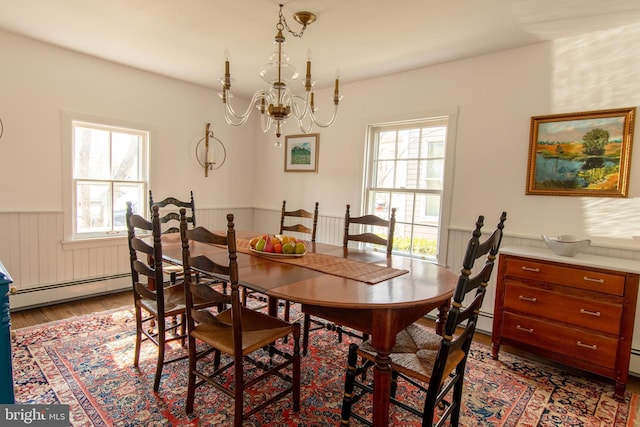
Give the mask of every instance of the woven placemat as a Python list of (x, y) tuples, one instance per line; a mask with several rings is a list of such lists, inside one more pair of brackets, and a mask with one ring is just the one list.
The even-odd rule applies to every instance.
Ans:
[(324, 273), (372, 284), (378, 283), (404, 274), (408, 273), (408, 270), (392, 268), (339, 257), (330, 255), (312, 253), (308, 253), (301, 257), (280, 257), (265, 255), (250, 251), (248, 241), (243, 239), (237, 239), (237, 251), (243, 253), (266, 258), (273, 261), (299, 266)]

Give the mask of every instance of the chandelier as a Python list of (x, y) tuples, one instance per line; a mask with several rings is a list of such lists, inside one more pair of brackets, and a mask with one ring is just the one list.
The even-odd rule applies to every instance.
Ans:
[(316, 20), (316, 16), (309, 12), (298, 12), (294, 14), (294, 19), (303, 26), (299, 34), (290, 29), (282, 13), (283, 4), (280, 4), (279, 20), (276, 26), (277, 31), (274, 43), (276, 48), (269, 60), (261, 69), (260, 76), (269, 85), (269, 89), (262, 89), (255, 92), (246, 110), (239, 114), (233, 109), (230, 101), (232, 97), (230, 68), (228, 53), (225, 52), (225, 75), (220, 80), (223, 85), (223, 90), (220, 94), (224, 106), (225, 120), (229, 125), (240, 126), (246, 122), (252, 111), (252, 106), (256, 106), (261, 115), (261, 124), (263, 132), (268, 132), (272, 125), (275, 125), (275, 134), (277, 138), (276, 147), (281, 147), (280, 139), (282, 128), (286, 121), (292, 114), (303, 133), (309, 133), (315, 124), (320, 127), (330, 127), (335, 120), (339, 103), (342, 98), (339, 93), (339, 75), (336, 75), (333, 98), (334, 108), (333, 114), (326, 123), (319, 122), (316, 116), (313, 87), (315, 83), (311, 76), (311, 52), (307, 53), (306, 74), (304, 82), (305, 93), (301, 95), (294, 95), (288, 84), (298, 78), (298, 70), (289, 62), (289, 58), (284, 50), (285, 38), (283, 34), (284, 28), (295, 37), (301, 38), (307, 26)]

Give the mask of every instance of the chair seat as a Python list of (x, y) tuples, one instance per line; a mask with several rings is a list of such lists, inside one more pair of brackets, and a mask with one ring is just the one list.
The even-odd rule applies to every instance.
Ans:
[[(412, 324), (397, 334), (396, 339), (396, 344), (392, 349), (390, 355), (393, 370), (428, 383), (430, 379), (437, 356), (441, 345), (442, 337), (434, 332), (416, 324)], [(369, 340), (361, 345), (358, 354), (368, 360), (375, 362), (376, 351)], [(445, 372), (450, 372), (464, 358), (464, 353), (461, 349), (451, 353), (447, 361)]]
[[(242, 350), (243, 356), (271, 343), (279, 338), (287, 336), (292, 330), (291, 324), (274, 317), (242, 307), (241, 306), (242, 326)], [(233, 329), (231, 321), (231, 308), (214, 316), (210, 311), (197, 311), (193, 316), (198, 323), (190, 334), (196, 338), (230, 355), (235, 355), (233, 340)]]
[[(164, 292), (165, 316), (173, 316), (183, 314), (186, 308), (184, 292), (184, 285), (181, 281), (179, 284), (174, 285), (164, 288)], [(213, 306), (217, 304), (222, 304), (229, 303), (229, 299), (221, 299), (219, 294), (205, 285), (199, 285), (193, 295), (194, 299), (194, 305), (199, 307), (208, 306)], [(145, 310), (158, 316), (157, 302), (154, 300), (146, 298), (140, 298), (140, 304)]]

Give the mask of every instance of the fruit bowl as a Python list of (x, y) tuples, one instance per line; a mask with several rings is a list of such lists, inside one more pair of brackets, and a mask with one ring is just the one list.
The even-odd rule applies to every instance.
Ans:
[(306, 243), (292, 236), (277, 234), (279, 235), (268, 235), (256, 236), (249, 241), (250, 251), (262, 255), (280, 257), (300, 257), (306, 255)]
[(562, 235), (555, 237), (551, 237), (543, 234), (542, 236), (543, 240), (553, 253), (560, 256), (572, 257), (587, 248), (591, 242), (589, 239), (578, 239), (577, 237), (570, 235)]

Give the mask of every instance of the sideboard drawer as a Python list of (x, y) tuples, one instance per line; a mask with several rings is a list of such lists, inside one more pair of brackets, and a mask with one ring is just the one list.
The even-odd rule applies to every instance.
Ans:
[(592, 297), (566, 294), (557, 291), (557, 287), (547, 290), (540, 287), (523, 285), (507, 281), (504, 299), (504, 311), (514, 311), (579, 326), (618, 336), (620, 332), (623, 307), (622, 303), (615, 304), (598, 300)]
[(564, 326), (553, 323), (505, 312), (503, 320), (502, 336), (530, 345), (565, 355), (577, 359), (609, 368), (615, 368), (618, 339), (611, 338), (577, 329)]
[(568, 267), (533, 261), (514, 258), (509, 258), (507, 262), (507, 275), (510, 276), (573, 287), (581, 289), (600, 292), (608, 294), (621, 296), (624, 295), (625, 285), (625, 275), (595, 271), (580, 268)]

